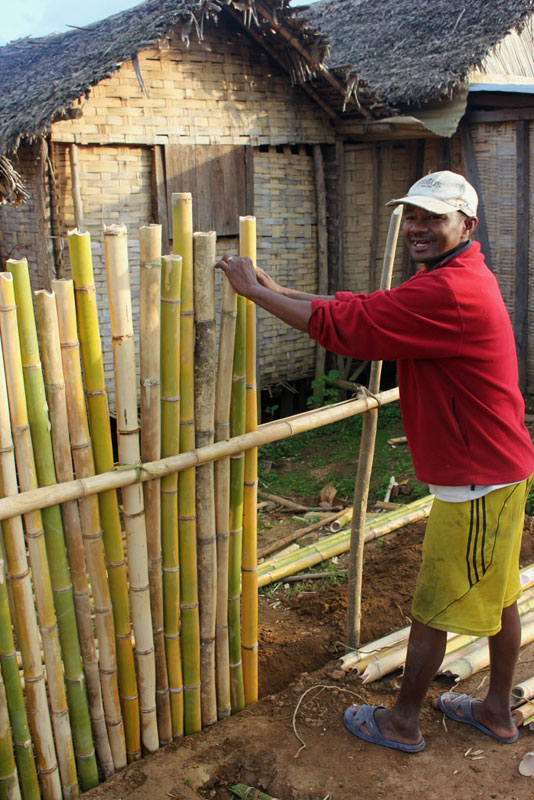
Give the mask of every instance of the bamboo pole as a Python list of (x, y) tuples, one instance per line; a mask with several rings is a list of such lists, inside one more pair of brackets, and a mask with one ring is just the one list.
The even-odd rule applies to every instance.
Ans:
[[(140, 254), (140, 370), (141, 396), (141, 457), (143, 462), (160, 459), (161, 455), (161, 413), (160, 366), (161, 324), (160, 320), (161, 280), (161, 225), (142, 226), (139, 232)], [(154, 637), (156, 668), (156, 698), (159, 738), (161, 746), (172, 740), (172, 726), (164, 636), (161, 534), (161, 480), (156, 478), (146, 482), (143, 487), (146, 519), (149, 568), (150, 599)]]
[[(1, 669), (0, 672), (0, 797), (10, 800), (20, 800), (21, 795), (14, 755), (13, 750), (13, 743), (7, 706), (6, 694)], [(5, 578), (3, 574), (3, 561), (0, 560), (0, 579), (5, 585)]]
[[(350, 530), (327, 536), (315, 543), (299, 550), (296, 554), (292, 553), (286, 557), (278, 559), (275, 565), (268, 561), (261, 564), (258, 570), (258, 586), (262, 587), (290, 575), (347, 551), (350, 547)], [(413, 509), (406, 505), (406, 516), (399, 516), (392, 512), (392, 518), (387, 514), (383, 515), (379, 524), (374, 519), (366, 524), (365, 541), (370, 541), (398, 529), (411, 522), (426, 518), (430, 511), (432, 501), (428, 501), (426, 505), (420, 506)]]
[[(193, 237), (195, 346), (194, 353), (194, 391), (195, 443), (196, 447), (213, 444), (214, 440), (214, 424), (216, 377), (215, 275), (214, 266), (216, 260), (216, 233), (212, 231), (204, 233), (195, 233)], [(217, 564), (214, 485), (214, 468), (212, 462), (197, 468), (196, 481), (196, 496), (199, 618), (200, 632), (200, 667), (202, 727), (217, 723), (217, 701), (215, 675), (215, 650), (217, 583)]]
[[(363, 571), (364, 530), (370, 479), (372, 470), (378, 417), (378, 410), (374, 409), (363, 416), (363, 421), (357, 472), (355, 483), (351, 540), (351, 551), (349, 565), (347, 628), (347, 642), (350, 647), (359, 647), (361, 631), (361, 603)], [(403, 210), (403, 206), (398, 206), (392, 212), (383, 264), (380, 288), (383, 292), (390, 287), (393, 270), (397, 241)], [(368, 391), (375, 396), (379, 391), (382, 362), (372, 362)]]
[[(196, 527), (196, 477), (194, 469), (186, 469), (179, 475), (178, 482), (181, 634), (181, 642), (184, 688), (184, 732), (189, 735), (201, 730), (200, 669), (200, 643), (197, 564)], [(184, 453), (195, 449), (194, 392), (194, 330), (193, 241), (192, 196), (188, 193), (172, 194), (173, 236), (173, 252), (182, 256), (181, 306), (180, 325), (180, 451)]]
[[(80, 519), (76, 502), (72, 501), (63, 505), (62, 510), (68, 558), (73, 587), (74, 599), (81, 654), (87, 687), (90, 714), (100, 766), (106, 779), (114, 772), (113, 762), (105, 720), (96, 647), (92, 625), (90, 595), (87, 579), (87, 568)], [(70, 444), (66, 392), (62, 361), (61, 348), (55, 295), (41, 289), (35, 293), (37, 315), (39, 324), (47, 400), (49, 407), (56, 472), (58, 481), (74, 480)], [(98, 783), (98, 774), (94, 777)]]
[[(243, 666), (244, 696), (246, 705), (258, 701), (258, 593), (257, 570), (257, 529), (258, 453), (257, 448), (251, 448), (245, 452), (243, 503), (242, 589), (242, 639), (241, 646)], [(246, 388), (245, 411), (245, 432), (257, 431), (256, 338), (257, 306), (247, 298), (246, 303)], [(255, 266), (257, 258), (256, 247), (256, 218), (252, 216), (240, 217), (240, 255), (251, 259)]]
[[(79, 506), (82, 539), (86, 563), (94, 601), (95, 623), (99, 649), (99, 667), (102, 697), (109, 740), (115, 769), (123, 768), (126, 763), (126, 753), (123, 724), (118, 692), (115, 635), (110, 591), (107, 577), (98, 503), (96, 496), (81, 499)], [(83, 478), (94, 474), (93, 455), (83, 391), (79, 346), (76, 323), (73, 285), (71, 281), (53, 281), (52, 285), (56, 299), (59, 332), (68, 415), (68, 426), (76, 476)]]
[[(3, 559), (0, 560), (0, 680), (5, 681), (4, 697), (0, 697), (0, 714), (9, 712), (9, 718), (6, 725), (8, 732), (10, 719), (13, 736), (13, 744), (9, 746), (14, 749), (19, 778), (24, 800), (39, 800), (40, 794), (36, 768), (32, 750), (31, 738), (20, 679), (16, 653), (12, 630), (12, 623), (7, 592), (6, 575)], [(5, 720), (0, 723), (0, 730), (4, 730)], [(1, 785), (0, 796), (2, 796)]]
[(520, 701), (525, 701), (530, 700), (534, 698), (534, 675), (526, 680), (519, 683), (514, 686), (512, 690), (512, 696), (515, 700)]
[[(244, 709), (245, 703), (241, 642), (241, 616), (240, 609), (241, 597), (240, 593), (242, 556), (244, 483), (245, 453), (241, 451), (233, 455), (230, 462), (230, 519), (228, 599), (228, 616), (231, 706), (232, 714)], [(234, 347), (230, 417), (230, 437), (237, 437), (245, 434), (246, 424), (246, 299), (238, 294)]]
[[(71, 722), (71, 730), (81, 791), (86, 791), (98, 784), (98, 774), (91, 725), (76, 617), (72, 585), (66, 549), (62, 519), (59, 504), (42, 510), (42, 517), (54, 604), (65, 677), (66, 696)], [(41, 486), (49, 486), (57, 483), (49, 415), (43, 375), (39, 354), (39, 349), (27, 260), (10, 260), (6, 263), (13, 278), (21, 351), (21, 355), (30, 430), (33, 445), (37, 483)], [(45, 327), (41, 331), (43, 341), (48, 338), (49, 330)], [(55, 315), (55, 305), (52, 298), (52, 306)]]
[(113, 469), (85, 480), (78, 480), (26, 492), (16, 497), (0, 497), (0, 520), (39, 509), (50, 505), (106, 492), (111, 492), (139, 481), (151, 480), (155, 477), (161, 477), (209, 462), (231, 456), (249, 448), (284, 439), (364, 412), (372, 408), (399, 400), (398, 387), (382, 392), (376, 396), (347, 401), (315, 411), (308, 412), (259, 426), (257, 431), (184, 453), (118, 471)]
[[(17, 615), (16, 629), (25, 661), (25, 681), (36, 690), (28, 699), (33, 738), (38, 749), (37, 762), (42, 783), (43, 795), (59, 799), (62, 795), (51, 731), (49, 727), (48, 706), (39, 648), (40, 637), (37, 629), (24, 540), (20, 518), (3, 523), (4, 545)], [(18, 488), (15, 466), (16, 461), (21, 491), (35, 487), (35, 471), (26, 408), (12, 275), (8, 273), (0, 273), (0, 324), (5, 372), (2, 376), (0, 422), (2, 429), (1, 453), (7, 457), (3, 464), (2, 487), (4, 495), (16, 493)], [(67, 795), (75, 795), (77, 789), (74, 765), (74, 757), (62, 671), (61, 659), (43, 531), (39, 511), (25, 515), (26, 538), (33, 578), (33, 583), (48, 676), (51, 715), (63, 788)], [(7, 402), (6, 385), (9, 398), (9, 412)], [(14, 443), (15, 460), (11, 457)], [(10, 420), (14, 440), (8, 425)]]
[[(217, 568), (216, 654), (216, 679), (218, 719), (231, 715), (229, 646), (228, 633), (228, 584), (230, 484), (230, 458), (226, 457), (215, 461), (215, 473)], [(229, 421), (232, 385), (232, 370), (235, 335), (237, 294), (224, 274), (222, 280), (222, 303), (219, 342), (215, 411), (215, 441), (220, 442), (228, 439), (230, 435), (230, 425)]]
[[(183, 736), (184, 725), (182, 660), (180, 645), (180, 589), (178, 523), (178, 476), (176, 471), (161, 477), (161, 516), (162, 572), (164, 608), (164, 636), (170, 695), (172, 737), (177, 738)], [(161, 455), (165, 458), (179, 453), (180, 418), (180, 316), (182, 257), (177, 255), (163, 256), (163, 269), (161, 309)]]
[(530, 701), (525, 703), (518, 708), (514, 710), (514, 716), (518, 716), (520, 721), (520, 725), (525, 725), (531, 723), (534, 719), (534, 702)]
[[(104, 473), (114, 469), (113, 449), (105, 383), (91, 251), (91, 241), (88, 233), (80, 234), (77, 230), (69, 231), (68, 241), (72, 273), (75, 289), (80, 350), (82, 358), (94, 461), (95, 473)], [(117, 496), (113, 486), (106, 487), (98, 496), (108, 579), (112, 603), (116, 643), (116, 653), (120, 696), (126, 740), (127, 758), (129, 762), (141, 757), (139, 702), (130, 623), (130, 607), (126, 568)], [(98, 475), (92, 478), (98, 481)]]
[[(139, 428), (138, 430), (135, 350), (128, 269), (127, 239), (126, 228), (121, 225), (104, 226), (104, 247), (110, 311), (115, 383), (119, 464), (131, 465), (140, 463)], [(156, 709), (155, 682), (155, 657), (149, 589), (147, 542), (142, 485), (136, 484), (123, 489), (123, 516), (127, 543), (129, 584), (132, 604), (132, 616), (135, 639), (135, 649), (140, 701), (141, 735), (143, 744), (148, 752), (155, 752), (159, 746)]]

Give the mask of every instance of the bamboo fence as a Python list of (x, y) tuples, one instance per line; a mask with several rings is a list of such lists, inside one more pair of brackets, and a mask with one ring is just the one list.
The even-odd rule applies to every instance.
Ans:
[[(269, 562), (257, 569), (257, 448), (262, 444), (293, 436), (397, 400), (398, 389), (259, 426), (257, 416), (255, 306), (236, 296), (224, 276), (218, 351), (215, 309), (215, 232), (193, 234), (190, 194), (173, 195), (173, 254), (161, 256), (161, 227), (152, 224), (140, 230), (140, 263), (135, 267), (128, 258), (126, 228), (115, 224), (104, 229), (104, 248), (113, 351), (117, 460), (114, 455), (89, 233), (69, 232), (69, 251), (73, 280), (57, 280), (31, 297), (26, 261), (10, 261), (0, 279), (0, 519), (2, 523), (0, 566), (0, 794), (12, 798), (73, 798), (134, 760), (185, 734), (195, 733), (258, 699), (257, 591)], [(255, 218), (240, 218), (240, 252), (256, 261)], [(139, 344), (134, 334), (129, 272), (140, 268)], [(386, 514), (370, 535), (383, 533)], [(288, 554), (272, 563), (285, 567)], [(325, 558), (320, 546), (314, 557)]]

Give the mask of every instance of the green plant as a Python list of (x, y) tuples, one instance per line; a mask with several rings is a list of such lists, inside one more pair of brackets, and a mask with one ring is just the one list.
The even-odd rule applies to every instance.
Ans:
[(317, 408), (335, 403), (339, 401), (340, 395), (339, 389), (333, 386), (329, 385), (328, 381), (338, 379), (339, 377), (339, 372), (333, 369), (317, 378), (313, 379), (311, 383), (312, 388), (319, 391), (308, 397), (306, 402), (309, 408)]

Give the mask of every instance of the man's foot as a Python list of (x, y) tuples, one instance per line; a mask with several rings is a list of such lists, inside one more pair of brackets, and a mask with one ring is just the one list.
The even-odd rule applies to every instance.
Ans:
[(425, 741), (418, 730), (414, 737), (410, 731), (402, 730), (402, 726), (396, 726), (391, 718), (395, 716), (391, 710), (381, 706), (361, 705), (363, 706), (352, 706), (347, 709), (344, 716), (344, 722), (350, 732), (366, 741), (409, 753), (418, 752), (425, 747)]
[(502, 743), (512, 743), (516, 741), (519, 735), (519, 731), (512, 721), (510, 714), (506, 720), (492, 713), (483, 700), (477, 699), (455, 692), (445, 692), (440, 697), (438, 703), (440, 710), (448, 717), (461, 723), (469, 724)]

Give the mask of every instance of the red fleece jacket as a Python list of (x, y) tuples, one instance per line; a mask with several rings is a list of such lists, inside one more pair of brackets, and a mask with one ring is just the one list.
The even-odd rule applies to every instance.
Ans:
[(438, 485), (496, 484), (521, 481), (534, 472), (534, 449), (524, 423), (524, 402), (518, 387), (517, 359), (513, 331), (496, 279), (486, 266), (478, 243), (474, 242), (466, 251), (430, 271), (423, 269), (404, 284), (392, 290), (367, 294), (337, 293), (335, 301), (313, 300), (308, 333), (328, 350), (346, 356), (369, 360), (397, 359), (402, 419), (418, 479)]

